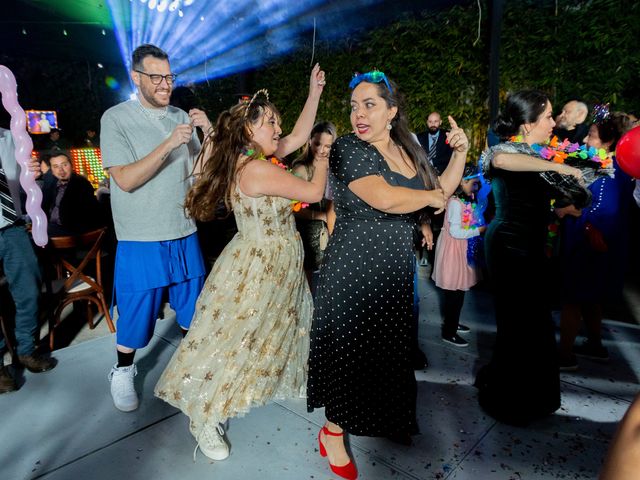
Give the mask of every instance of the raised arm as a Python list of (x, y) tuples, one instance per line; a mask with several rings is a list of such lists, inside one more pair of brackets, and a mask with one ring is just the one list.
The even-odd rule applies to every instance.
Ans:
[(447, 142), (450, 148), (454, 150), (449, 163), (447, 167), (440, 177), (440, 184), (444, 192), (446, 198), (450, 197), (455, 191), (459, 185), (464, 171), (469, 145), (467, 137), (463, 129), (459, 127), (453, 117), (447, 116), (452, 129), (447, 134)]
[(308, 140), (315, 121), (320, 98), (325, 84), (325, 73), (320, 68), (319, 64), (316, 64), (312, 70), (310, 78), (309, 94), (303, 109), (291, 133), (280, 140), (275, 156), (279, 158), (284, 158), (304, 145)]

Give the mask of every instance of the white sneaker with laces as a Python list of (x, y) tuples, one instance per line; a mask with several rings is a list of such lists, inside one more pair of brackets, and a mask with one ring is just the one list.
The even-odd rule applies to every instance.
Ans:
[(198, 443), (196, 447), (197, 452), (198, 446), (204, 455), (213, 460), (221, 461), (229, 457), (230, 452), (229, 447), (224, 438), (224, 429), (219, 425), (212, 428), (207, 424), (202, 430), (197, 439)]
[(137, 370), (135, 364), (125, 367), (117, 367), (117, 363), (112, 369), (108, 376), (109, 380), (111, 384), (110, 388), (113, 401), (116, 408), (121, 411), (128, 412), (138, 409), (139, 403), (134, 385), (134, 378), (137, 374)]

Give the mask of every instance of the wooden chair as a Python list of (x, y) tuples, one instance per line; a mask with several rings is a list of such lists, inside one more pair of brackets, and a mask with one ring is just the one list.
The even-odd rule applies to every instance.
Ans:
[[(53, 296), (55, 308), (49, 320), (49, 340), (51, 351), (54, 347), (54, 329), (58, 326), (63, 309), (69, 304), (80, 301), (87, 301), (87, 320), (91, 329), (95, 328), (91, 303), (95, 304), (105, 318), (110, 331), (114, 334), (115, 328), (105, 298), (102, 282), (101, 257), (102, 252), (101, 248), (105, 236), (106, 228), (102, 228), (75, 236), (51, 237), (47, 248), (57, 273), (57, 279), (51, 281), (50, 291)], [(91, 277), (86, 271), (93, 265), (95, 273), (95, 278)], [(77, 252), (85, 252), (80, 260)]]

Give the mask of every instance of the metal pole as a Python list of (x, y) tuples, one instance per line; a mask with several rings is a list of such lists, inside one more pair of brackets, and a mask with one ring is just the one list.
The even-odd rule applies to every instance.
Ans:
[(499, 70), (499, 59), (501, 35), (502, 19), (504, 8), (504, 0), (489, 0), (491, 13), (490, 22), (490, 43), (489, 66), (489, 104), (490, 124), (493, 124), (497, 116), (499, 108), (499, 89), (500, 85)]

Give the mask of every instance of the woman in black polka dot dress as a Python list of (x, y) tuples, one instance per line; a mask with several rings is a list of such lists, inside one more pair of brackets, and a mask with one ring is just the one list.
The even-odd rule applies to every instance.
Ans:
[(415, 413), (416, 384), (411, 361), (412, 343), (413, 256), (412, 234), (415, 218), (412, 213), (428, 207), (442, 210), (446, 198), (459, 184), (465, 164), (468, 142), (465, 134), (450, 116), (451, 129), (447, 139), (454, 152), (450, 165), (439, 179), (435, 177), (423, 150), (411, 136), (396, 87), (382, 72), (374, 71), (354, 77), (351, 83), (351, 122), (355, 133), (341, 137), (332, 147), (330, 162), (337, 222), (326, 251), (318, 286), (311, 336), (308, 389), (308, 409), (325, 407), (327, 422), (318, 435), (320, 454), (327, 454), (333, 471), (345, 478), (356, 478), (357, 473), (345, 450), (342, 436), (344, 430), (356, 435), (379, 436), (410, 440), (409, 435), (417, 433)]

